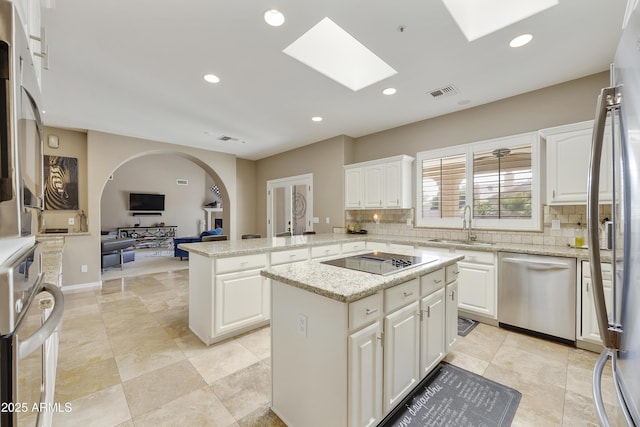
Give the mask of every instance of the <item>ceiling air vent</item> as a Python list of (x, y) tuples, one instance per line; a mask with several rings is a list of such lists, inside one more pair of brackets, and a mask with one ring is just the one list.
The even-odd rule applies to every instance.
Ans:
[(231, 137), (229, 136), (223, 135), (217, 138), (217, 139), (221, 141), (228, 142), (234, 142), (240, 140), (237, 138)]
[(452, 85), (448, 85), (448, 86), (434, 90), (433, 90), (429, 92), (434, 99), (438, 99), (454, 95), (459, 93), (457, 89)]

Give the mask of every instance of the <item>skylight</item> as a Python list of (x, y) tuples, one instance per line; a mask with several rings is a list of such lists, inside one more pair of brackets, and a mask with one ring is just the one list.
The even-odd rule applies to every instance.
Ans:
[(468, 41), (472, 41), (520, 21), (558, 4), (558, 0), (442, 0)]
[(391, 76), (398, 72), (386, 63), (329, 18), (326, 17), (283, 50), (284, 53), (354, 91), (357, 91)]

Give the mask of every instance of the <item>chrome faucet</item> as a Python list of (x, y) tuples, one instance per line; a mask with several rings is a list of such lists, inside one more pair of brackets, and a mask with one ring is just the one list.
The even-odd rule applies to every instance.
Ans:
[[(467, 229), (467, 239), (468, 241), (472, 241), (476, 240), (477, 236), (472, 233), (472, 213), (471, 206), (469, 205), (465, 205), (463, 213), (463, 230)], [(468, 227), (467, 226), (467, 211), (469, 212)]]

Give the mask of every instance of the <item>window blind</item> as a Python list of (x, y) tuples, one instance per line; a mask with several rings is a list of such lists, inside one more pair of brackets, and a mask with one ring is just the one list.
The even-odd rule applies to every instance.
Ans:
[(422, 172), (422, 218), (445, 218), (460, 217), (465, 204), (466, 178), (466, 154), (430, 159), (424, 159), (421, 166)]
[(518, 147), (502, 148), (473, 153), (473, 213), (475, 218), (531, 218), (532, 212), (532, 145)]

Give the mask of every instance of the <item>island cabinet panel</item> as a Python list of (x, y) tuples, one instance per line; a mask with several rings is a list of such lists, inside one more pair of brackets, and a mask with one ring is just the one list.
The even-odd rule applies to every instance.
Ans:
[(273, 280), (272, 285), (271, 354), (272, 378), (272, 409), (288, 427), (319, 427), (334, 426), (338, 427), (347, 425), (347, 370), (348, 304), (334, 300)]
[(420, 335), (419, 302), (415, 301), (410, 304), (386, 316), (384, 322), (384, 346), (384, 411), (389, 413), (400, 401), (405, 396), (416, 386), (420, 379), (419, 358), (419, 339)]
[(370, 325), (350, 335), (348, 339), (349, 362), (348, 367), (349, 376), (348, 387), (348, 416), (349, 426), (375, 426), (382, 418), (383, 350), (381, 341), (382, 335), (382, 322), (378, 320)]
[(339, 427), (375, 426), (443, 359), (456, 340), (451, 334), (457, 333), (457, 265), (450, 265), (351, 302), (342, 302), (272, 279), (272, 314), (271, 323), (272, 345), (272, 410), (290, 427), (334, 426)]
[(341, 251), (341, 245), (337, 244), (332, 245), (327, 245), (321, 246), (311, 247), (311, 259), (320, 260), (338, 255), (340, 255)]
[(189, 328), (207, 345), (232, 337), (241, 333), (269, 323), (270, 313), (270, 281), (259, 274), (261, 269), (267, 267), (267, 254), (259, 254), (222, 258), (213, 261), (192, 251), (189, 258)]
[(266, 278), (260, 276), (260, 269), (216, 275), (215, 287), (214, 334), (218, 335), (240, 329), (264, 321), (268, 321), (270, 307), (269, 300), (270, 296)]
[(420, 314), (421, 322), (420, 335), (420, 379), (424, 378), (445, 356), (445, 293), (443, 289), (440, 289), (421, 299)]

